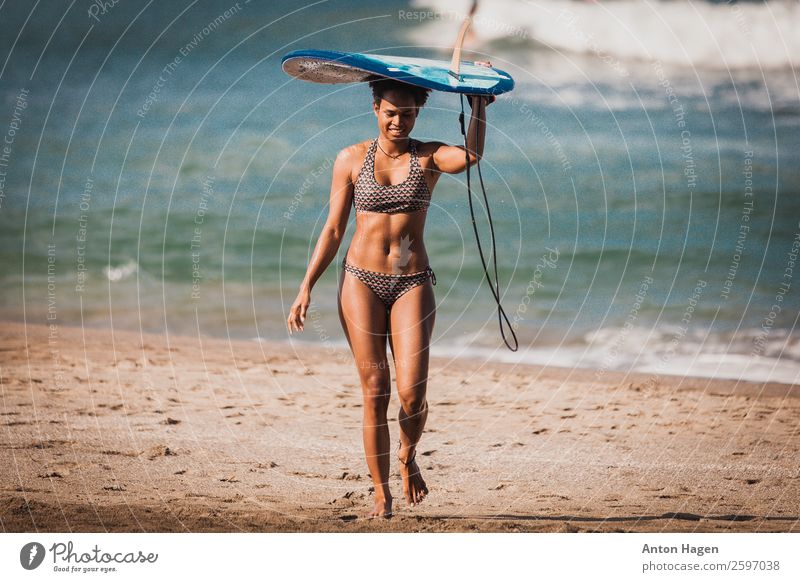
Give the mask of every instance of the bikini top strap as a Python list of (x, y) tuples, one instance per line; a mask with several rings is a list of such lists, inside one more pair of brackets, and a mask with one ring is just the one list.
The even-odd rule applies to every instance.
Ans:
[(375, 165), (376, 161), (378, 144), (378, 136), (373, 141), (370, 151), (370, 163), (371, 165), (369, 169), (370, 171), (369, 177), (372, 182), (378, 184), (375, 178), (375, 173), (376, 169)]
[(410, 139), (411, 162), (412, 170), (415, 166), (420, 172), (422, 170), (417, 150), (416, 140), (412, 138), (408, 138)]
[(368, 153), (365, 159), (365, 164), (369, 163), (374, 177), (374, 171), (375, 161), (377, 146), (378, 139), (376, 136), (373, 141), (368, 151)]
[[(367, 172), (371, 171), (374, 177), (374, 154), (377, 142), (377, 137), (369, 147), (356, 180), (357, 184), (362, 178), (366, 178), (370, 175)], [(372, 158), (372, 161), (369, 159)]]

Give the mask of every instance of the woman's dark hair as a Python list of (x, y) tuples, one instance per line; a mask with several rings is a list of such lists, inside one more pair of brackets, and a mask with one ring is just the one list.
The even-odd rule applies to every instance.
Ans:
[(411, 95), (417, 107), (422, 108), (426, 102), (431, 90), (420, 87), (385, 77), (372, 76), (369, 81), (369, 85), (372, 91), (375, 104), (379, 105), (385, 93), (392, 91)]

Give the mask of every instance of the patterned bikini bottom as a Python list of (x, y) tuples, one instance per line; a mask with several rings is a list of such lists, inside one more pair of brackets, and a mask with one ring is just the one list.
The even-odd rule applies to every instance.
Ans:
[(343, 259), (343, 269), (356, 277), (371, 289), (381, 300), (389, 311), (398, 298), (417, 286), (422, 285), (429, 277), (433, 285), (437, 285), (434, 271), (429, 265), (422, 271), (403, 275), (399, 275), (365, 270), (349, 264)]

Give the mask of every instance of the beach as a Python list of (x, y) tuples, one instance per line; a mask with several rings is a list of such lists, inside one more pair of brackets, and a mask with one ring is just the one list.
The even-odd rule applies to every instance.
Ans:
[[(791, 532), (800, 531), (800, 469), (799, 465), (800, 387), (795, 385), (634, 374), (456, 359), (432, 358), (428, 390), (429, 416), (417, 457), (431, 493), (419, 507), (407, 507), (402, 497), (397, 461), (393, 459), (391, 483), (396, 505), (393, 519), (367, 519), (372, 493), (361, 441), (361, 393), (351, 354), (337, 348), (162, 334), (4, 322), (0, 327), (0, 371), (2, 431), (0, 523), (4, 532)], [(398, 400), (394, 392), (390, 408), (392, 442), (396, 442)]]

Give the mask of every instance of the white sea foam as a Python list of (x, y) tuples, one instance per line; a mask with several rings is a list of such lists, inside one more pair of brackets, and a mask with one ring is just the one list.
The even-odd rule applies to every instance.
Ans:
[(103, 268), (103, 273), (110, 282), (117, 282), (126, 279), (138, 271), (139, 266), (136, 261), (132, 259), (121, 265), (117, 266), (108, 265)]
[[(522, 339), (518, 353), (506, 349), (494, 328), (481, 328), (478, 332), (466, 334), (455, 340), (435, 342), (430, 349), (432, 357), (453, 358), (455, 365), (460, 360), (529, 364), (593, 370), (600, 381), (610, 371), (615, 372), (742, 380), (743, 381), (800, 384), (800, 334), (784, 329), (774, 329), (760, 354), (753, 352), (754, 341), (760, 334), (760, 329), (743, 329), (735, 332), (713, 333), (698, 329), (681, 336), (676, 326), (662, 326), (656, 329), (640, 328), (602, 328), (586, 334), (581, 339), (568, 342), (537, 341), (528, 346)], [(350, 353), (345, 340), (328, 342), (345, 353)], [(292, 344), (320, 346), (320, 342), (292, 339)], [(679, 336), (681, 341), (672, 341)]]
[(522, 348), (517, 353), (495, 348), (439, 345), (432, 347), (431, 356), (459, 358), (595, 370), (599, 380), (609, 371), (635, 373), (728, 379), (757, 382), (777, 382), (791, 384), (800, 384), (800, 363), (795, 359), (787, 357), (785, 352), (780, 356), (753, 355), (748, 353), (728, 353), (706, 350), (707, 347), (693, 342), (674, 354), (654, 346), (645, 350), (639, 345), (634, 352), (619, 353), (613, 361), (613, 366), (608, 367), (609, 357), (607, 349), (583, 345), (569, 345), (563, 346), (547, 345)]
[[(480, 2), (473, 22), (474, 44), (489, 40), (523, 38), (558, 51), (595, 54), (609, 60), (617, 59), (623, 69), (627, 61), (643, 60), (695, 67), (730, 68), (784, 68), (800, 65), (800, 5), (792, 0), (757, 3), (662, 2), (651, 0), (625, 0), (598, 2), (581, 2), (550, 0), (493, 0)], [(415, 40), (420, 44), (429, 46), (432, 39), (440, 39), (446, 44), (457, 31), (457, 18), (465, 13), (471, 3), (467, 0), (413, 0), (411, 5), (420, 10), (435, 9), (440, 17), (423, 19), (429, 23), (415, 30)]]

